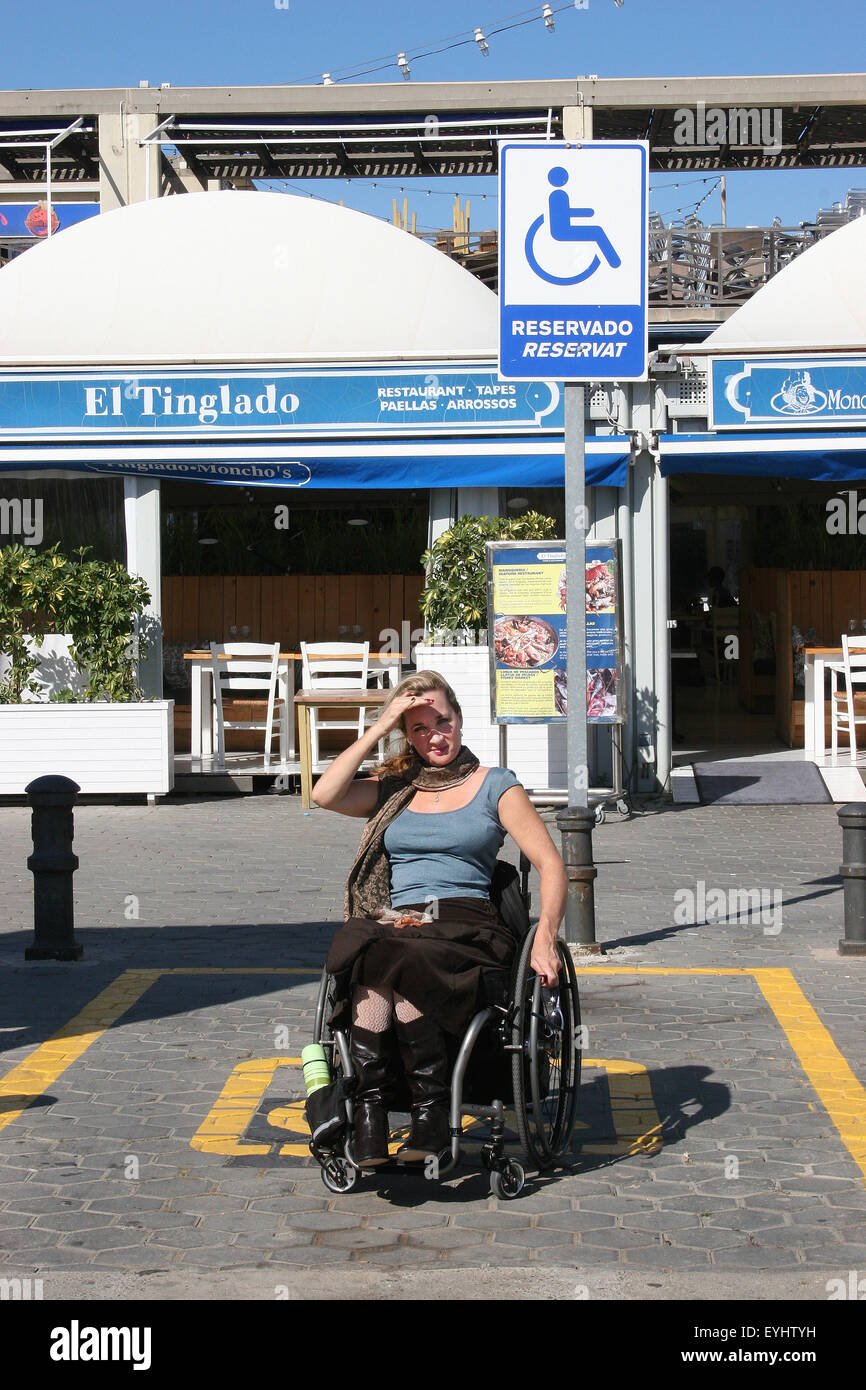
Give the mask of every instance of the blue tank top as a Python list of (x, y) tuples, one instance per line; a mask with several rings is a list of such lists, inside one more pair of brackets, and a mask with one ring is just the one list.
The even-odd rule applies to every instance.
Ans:
[(487, 898), (495, 860), (506, 834), (498, 815), (498, 799), (509, 788), (519, 784), (515, 774), (507, 768), (491, 768), (474, 796), (466, 805), (455, 810), (429, 813), (415, 812), (405, 807), (385, 830), (384, 844), (390, 860), (392, 906), (399, 907), (433, 898), (468, 897)]

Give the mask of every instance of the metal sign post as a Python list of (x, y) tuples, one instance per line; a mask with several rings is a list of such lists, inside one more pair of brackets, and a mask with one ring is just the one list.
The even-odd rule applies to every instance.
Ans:
[(567, 686), (569, 693), (567, 728), (567, 764), (569, 780), (569, 806), (557, 814), (569, 884), (566, 904), (564, 938), (568, 942), (592, 949), (595, 944), (594, 880), (597, 872), (593, 863), (591, 838), (594, 816), (588, 805), (589, 776), (586, 707), (587, 684), (585, 582), (587, 514), (585, 482), (585, 386), (570, 382), (565, 384), (565, 482), (566, 564), (569, 592), (567, 608)]
[(567, 601), (567, 746), (569, 807), (557, 815), (568, 879), (565, 940), (596, 950), (591, 834), (594, 817), (588, 806), (586, 611), (586, 529), (584, 382), (644, 380), (647, 374), (647, 244), (648, 142), (531, 142), (500, 144), (500, 318), (499, 369), (503, 378), (542, 380), (554, 377), (565, 382), (565, 488)]

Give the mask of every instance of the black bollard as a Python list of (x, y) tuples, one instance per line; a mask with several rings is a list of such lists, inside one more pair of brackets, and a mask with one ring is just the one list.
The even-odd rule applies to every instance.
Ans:
[(845, 935), (839, 942), (839, 955), (866, 955), (866, 803), (851, 803), (842, 807), (837, 814), (843, 833), (843, 861), (840, 868), (844, 884), (844, 919)]
[(593, 860), (592, 837), (595, 815), (591, 808), (569, 807), (557, 812), (556, 821), (562, 835), (564, 860), (568, 881), (564, 939), (570, 944), (588, 952), (600, 952), (600, 947), (596, 941), (594, 894), (594, 883), (597, 873)]
[(73, 874), (80, 862), (72, 850), (74, 831), (73, 807), (80, 787), (69, 778), (51, 775), (36, 779), (25, 788), (28, 803), (32, 808), (32, 835), (34, 850), (26, 864), (34, 876), (34, 944), (25, 949), (25, 960), (79, 960), (83, 954), (83, 947), (74, 940)]

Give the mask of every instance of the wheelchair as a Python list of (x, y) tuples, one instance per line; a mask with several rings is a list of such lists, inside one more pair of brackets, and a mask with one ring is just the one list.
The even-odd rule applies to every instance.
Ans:
[[(525, 1164), (505, 1152), (506, 1107), (512, 1105), (524, 1158), (540, 1172), (553, 1167), (568, 1147), (576, 1116), (581, 1069), (579, 996), (575, 968), (567, 943), (557, 940), (561, 969), (555, 989), (545, 989), (529, 964), (535, 930), (529, 922), (528, 859), (521, 853), (519, 871), (507, 861), (497, 860), (491, 884), (490, 897), (521, 942), (512, 965), (510, 987), (503, 987), (502, 970), (491, 971), (487, 990), (488, 1004), (474, 1016), (457, 1048), (451, 1051), (450, 1146), (431, 1162), (401, 1166), (401, 1171), (424, 1171), (427, 1176), (441, 1177), (460, 1165), (463, 1115), (490, 1122), (489, 1140), (481, 1147), (481, 1163), (489, 1173), (490, 1194), (506, 1200), (519, 1196), (527, 1180)], [(352, 1146), (352, 1095), (354, 1083), (348, 1033), (330, 1029), (327, 1022), (333, 1006), (333, 979), (325, 969), (318, 990), (313, 1041), (323, 1046), (345, 1108), (345, 1124), (335, 1140), (310, 1143), (310, 1151), (321, 1167), (322, 1180), (329, 1192), (341, 1194), (353, 1189), (361, 1177), (388, 1170), (393, 1165), (360, 1169), (354, 1161)], [(407, 1090), (403, 1106), (398, 1094), (397, 1110), (409, 1110)]]

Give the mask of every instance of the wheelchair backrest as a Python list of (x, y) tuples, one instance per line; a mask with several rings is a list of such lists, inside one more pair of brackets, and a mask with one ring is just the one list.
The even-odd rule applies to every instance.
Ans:
[(525, 938), (530, 929), (528, 882), (528, 861), (521, 853), (521, 872), (506, 860), (497, 859), (491, 880), (490, 897), (505, 922), (521, 941)]

